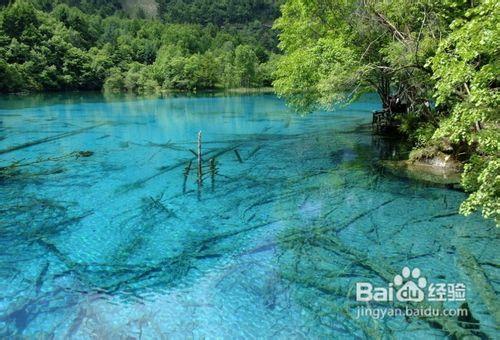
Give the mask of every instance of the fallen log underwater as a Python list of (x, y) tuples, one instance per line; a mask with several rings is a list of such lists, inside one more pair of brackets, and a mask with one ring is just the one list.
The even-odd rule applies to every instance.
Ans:
[[(147, 234), (140, 227), (131, 238), (123, 244), (113, 257), (111, 263), (84, 263), (74, 260), (70, 255), (60, 250), (59, 246), (52, 239), (52, 234), (57, 233), (69, 226), (76, 224), (94, 212), (87, 212), (75, 217), (67, 216), (65, 208), (61, 206), (61, 220), (45, 228), (45, 219), (36, 221), (36, 225), (31, 225), (32, 231), (27, 233), (14, 227), (4, 231), (18, 235), (23, 234), (21, 238), (30, 244), (42, 247), (47, 254), (52, 254), (57, 260), (58, 266), (63, 265), (62, 270), (50, 275), (59, 276), (75, 275), (86, 289), (110, 293), (128, 294), (138, 280), (146, 279), (151, 280), (154, 285), (159, 284), (174, 285), (184, 278), (191, 269), (196, 268), (195, 261), (225, 256), (230, 253), (223, 249), (214, 248), (220, 241), (265, 227), (274, 222), (258, 222), (246, 228), (222, 232), (215, 235), (211, 234), (196, 238), (183, 247), (182, 252), (175, 256), (165, 258), (153, 265), (139, 266), (125, 265), (129, 260), (131, 255), (144, 248), (147, 241), (145, 238)], [(143, 205), (140, 212), (130, 211), (135, 214), (123, 222), (129, 225), (157, 225), (155, 218), (156, 214), (152, 214), (149, 207), (154, 208), (157, 212), (163, 214), (158, 219), (173, 217), (172, 213), (161, 201), (163, 196), (157, 197), (148, 196), (143, 199)], [(135, 220), (138, 219), (151, 219), (147, 221)], [(23, 208), (27, 211), (31, 209)]]
[(63, 133), (33, 141), (18, 145), (7, 148), (0, 151), (0, 155), (27, 148), (33, 146), (54, 141), (57, 140), (72, 136), (77, 135), (82, 133), (108, 124), (107, 122), (83, 128), (76, 130)]
[(467, 275), (474, 284), (475, 287), (478, 287), (479, 297), (481, 298), (489, 313), (494, 319), (498, 326), (500, 323), (500, 310), (499, 308), (500, 304), (498, 300), (496, 292), (487, 278), (483, 270), (472, 253), (462, 245), (457, 244), (456, 246), (458, 255), (459, 255), (458, 260), (459, 265), (464, 269)]
[[(361, 252), (344, 244), (336, 235), (338, 228), (333, 226), (329, 227), (321, 226), (305, 230), (301, 228), (288, 231), (281, 236), (278, 243), (283, 253), (279, 258), (283, 257), (286, 251), (292, 252), (292, 256), (300, 257), (290, 262), (299, 263), (301, 254), (310, 256), (314, 249), (322, 249), (328, 253), (332, 253), (344, 260), (348, 260), (352, 266), (363, 268), (386, 282), (391, 282), (396, 274), (391, 265), (387, 264), (379, 259), (374, 260), (369, 257), (368, 253)], [(322, 272), (322, 277), (327, 277), (329, 282), (333, 282), (335, 277), (339, 277), (337, 271), (325, 272), (325, 268), (318, 270), (315, 266), (319, 267), (320, 258), (313, 262), (309, 261), (312, 267), (307, 269), (301, 268), (284, 266), (283, 277), (293, 283), (299, 284), (305, 289), (313, 289), (327, 295), (337, 296), (349, 299), (350, 295), (318, 279), (318, 273)], [(404, 309), (408, 306), (412, 308), (425, 309), (430, 307), (441, 311), (440, 316), (426, 317), (421, 317), (421, 320), (425, 321), (433, 328), (437, 327), (453, 338), (460, 339), (480, 339), (479, 332), (470, 329), (460, 321), (454, 318), (441, 316), (443, 308), (442, 303), (430, 304), (426, 302), (406, 304), (395, 302), (393, 306)], [(352, 319), (352, 310), (343, 307), (342, 314)], [(488, 308), (494, 317), (499, 316), (495, 309), (491, 310), (495, 303), (493, 299)], [(339, 308), (335, 303), (329, 302), (328, 306), (339, 313)], [(491, 294), (491, 290), (486, 289), (483, 298), (488, 299)], [(483, 279), (479, 276), (478, 280), (484, 284)], [(348, 221), (344, 226), (352, 224)]]
[[(68, 265), (68, 269), (89, 286), (110, 293), (118, 293), (130, 291), (134, 283), (143, 279), (153, 279), (162, 283), (175, 284), (191, 270), (196, 267), (195, 260), (209, 259), (224, 256), (224, 252), (215, 247), (219, 241), (264, 227), (276, 221), (268, 223), (259, 223), (248, 228), (219, 234), (212, 237), (205, 237), (187, 246), (180, 255), (164, 259), (156, 264), (142, 268), (133, 265), (115, 264), (78, 264), (68, 258), (52, 243), (45, 239), (41, 242), (48, 251), (56, 253), (58, 258)], [(328, 238), (311, 241), (314, 247), (323, 247), (329, 251), (344, 255), (354, 262), (359, 261), (362, 266), (383, 279), (392, 279), (394, 273), (387, 263), (379, 263), (368, 260), (366, 255), (342, 244), (339, 244), (340, 240), (328, 234)], [(393, 202), (394, 198), (357, 215), (352, 219), (336, 227), (329, 226), (315, 229), (321, 234), (333, 232), (337, 233), (378, 209)], [(299, 283), (310, 288), (314, 288), (331, 295), (338, 295), (339, 291), (326, 287), (318, 281), (310, 283), (300, 272), (297, 276), (282, 274), (291, 282)], [(448, 323), (440, 320), (435, 322), (451, 335), (459, 337), (466, 336), (473, 336), (473, 333), (464, 331), (459, 322)], [(241, 199), (242, 204), (250, 205), (244, 211), (244, 215), (251, 213), (259, 207), (273, 202), (274, 195), (268, 195), (253, 203)], [(160, 211), (168, 212), (167, 208), (161, 202), (161, 198), (148, 197), (150, 202)], [(118, 257), (123, 256), (131, 252), (132, 248), (140, 247), (142, 243), (140, 239), (131, 244), (129, 249), (122, 250)], [(332, 305), (339, 312), (346, 317), (352, 318), (347, 307)], [(367, 334), (382, 336), (378, 330), (359, 325)], [(256, 184), (264, 185), (257, 177), (245, 183), (249, 187)], [(280, 178), (266, 183), (269, 187), (284, 180)], [(287, 184), (301, 183), (305, 179), (298, 177)], [(115, 274), (120, 276), (116, 281), (105, 282), (107, 278), (112, 278)], [(98, 276), (103, 276), (105, 285), (93, 279)], [(190, 158), (188, 165), (186, 175), (188, 175), (194, 158)], [(170, 170), (187, 165), (186, 159)], [(219, 151), (224, 153), (237, 149), (233, 148), (225, 148)], [(287, 198), (292, 199), (296, 193), (291, 189)], [(145, 183), (151, 179), (164, 173), (162, 172), (146, 179)], [(241, 183), (241, 178), (230, 181), (234, 184)], [(162, 271), (172, 271), (172, 276), (165, 275)], [(328, 174), (322, 171), (310, 176)], [(218, 197), (224, 197), (228, 193), (224, 193)], [(289, 241), (294, 243), (293, 236)], [(269, 249), (264, 246), (259, 249)], [(303, 235), (296, 235), (297, 239)], [(162, 170), (169, 171), (168, 167)], [(213, 150), (206, 153), (213, 152), (218, 150)], [(280, 199), (286, 197), (282, 195)]]
[[(126, 295), (133, 290), (134, 283), (146, 280), (157, 279), (155, 285), (161, 282), (161, 286), (170, 286), (179, 284), (182, 279), (187, 276), (188, 272), (197, 267), (193, 261), (221, 257), (225, 255), (224, 251), (213, 249), (219, 242), (225, 239), (262, 228), (276, 222), (272, 221), (257, 224), (243, 229), (225, 232), (193, 241), (186, 245), (178, 255), (168, 257), (152, 265), (129, 265), (122, 261), (118, 261), (116, 264), (100, 263), (82, 263), (74, 261), (60, 251), (58, 247), (50, 241), (43, 239), (35, 240), (38, 244), (44, 247), (49, 253), (53, 254), (67, 267), (60, 275), (64, 276), (73, 273), (90, 289), (95, 289), (110, 294)], [(129, 257), (131, 249), (141, 245), (143, 240), (139, 238), (136, 243), (126, 245), (127, 249), (123, 249), (117, 255), (119, 260), (121, 253), (123, 261)]]
[[(4, 184), (11, 181), (16, 181), (32, 179), (38, 179), (45, 178), (49, 175), (59, 174), (65, 172), (64, 167), (58, 165), (57, 167), (49, 169), (42, 169), (37, 172), (33, 171), (26, 171), (22, 169), (32, 166), (44, 165), (50, 162), (60, 162), (65, 160), (74, 159), (87, 158), (92, 156), (95, 153), (91, 151), (74, 151), (67, 154), (60, 156), (44, 158), (40, 158), (36, 160), (25, 163), (21, 161), (15, 161), (8, 165), (4, 166), (0, 166), (0, 183)], [(77, 185), (79, 184), (73, 183), (71, 185)]]

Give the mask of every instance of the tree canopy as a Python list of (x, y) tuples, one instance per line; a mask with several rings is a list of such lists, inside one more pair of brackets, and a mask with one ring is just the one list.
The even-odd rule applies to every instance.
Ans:
[(500, 50), (500, 27), (498, 21), (500, 17), (500, 4), (493, 0), (484, 0), (478, 5), (468, 10), (463, 17), (457, 18), (450, 27), (451, 32), (440, 44), (435, 56), (429, 60), (435, 82), (435, 96), (437, 105), (448, 113), (441, 121), (432, 138), (437, 139), (448, 138), (455, 144), (465, 143), (474, 150), (469, 162), (466, 166), (463, 177), (464, 188), (471, 193), (460, 209), (464, 214), (468, 214), (481, 207), (483, 215), (500, 221), (500, 132), (499, 128), (500, 118), (499, 104), (500, 68), (499, 56)]
[(277, 65), (275, 85), (277, 92), (299, 110), (308, 111), (318, 107), (331, 107), (335, 104), (348, 102), (368, 90), (377, 92), (384, 107), (390, 108), (394, 101), (404, 104), (405, 112), (397, 118), (401, 121), (400, 130), (419, 147), (451, 145), (452, 155), (466, 163), (462, 184), (471, 194), (460, 210), (466, 214), (481, 208), (484, 216), (500, 220), (499, 115), (498, 79), (499, 29), (498, 21), (500, 4), (493, 0), (472, 1), (460, 0), (433, 1), (423, 0), (365, 1), (325, 0), (310, 1), (302, 0), (288, 0), (282, 8), (282, 15), (274, 25), (280, 31), (280, 47), (284, 53)]
[[(194, 90), (234, 87), (253, 87), (270, 86), (272, 68), (268, 63), (274, 60), (276, 37), (269, 25), (277, 14), (277, 4), (271, 1), (260, 0), (218, 2), (190, 1), (152, 1), (152, 6), (158, 9), (157, 17), (148, 19), (149, 15), (138, 15), (136, 9), (149, 2), (127, 1), (63, 0), (52, 1), (40, 0), (16, 0), (0, 9), (0, 92), (75, 90), (97, 90), (104, 88), (110, 91), (152, 92), (178, 90)], [(206, 8), (203, 19), (187, 14), (180, 16), (174, 13), (187, 6), (191, 8)], [(217, 13), (226, 14), (228, 18), (220, 18)]]

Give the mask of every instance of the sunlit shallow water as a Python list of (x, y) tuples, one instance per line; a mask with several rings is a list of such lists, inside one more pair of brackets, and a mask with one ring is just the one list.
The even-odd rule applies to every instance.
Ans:
[[(398, 154), (388, 142), (373, 137), (364, 125), (371, 121), (371, 111), (380, 107), (375, 97), (368, 96), (350, 106), (331, 112), (319, 112), (303, 117), (290, 112), (282, 101), (271, 95), (153, 99), (107, 99), (96, 95), (73, 98), (57, 97), (37, 101), (30, 98), (0, 98), (0, 166), (5, 167), (16, 162), (17, 166), (4, 171), (0, 181), (0, 337), (83, 338), (198, 338), (202, 337), (261, 338), (446, 337), (441, 323), (419, 318), (391, 317), (380, 320), (356, 316), (355, 283), (363, 281), (383, 286), (405, 266), (420, 268), (429, 282), (465, 282), (468, 306), (476, 322), (471, 330), (456, 318), (440, 319), (476, 335), (494, 337), (497, 333), (499, 275), (496, 251), (500, 246), (497, 228), (477, 215), (467, 218), (457, 214), (457, 208), (465, 196), (462, 192), (412, 180), (385, 171), (378, 161)], [(201, 181), (196, 156), (198, 131), (202, 131), (202, 156)], [(444, 307), (458, 307), (455, 302)]]

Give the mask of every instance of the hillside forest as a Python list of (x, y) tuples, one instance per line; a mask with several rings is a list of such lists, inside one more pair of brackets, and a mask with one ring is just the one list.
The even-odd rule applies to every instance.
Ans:
[(0, 11), (0, 92), (90, 90), (125, 91), (137, 93), (151, 93), (165, 91), (194, 91), (198, 90), (271, 86), (273, 65), (276, 59), (277, 47), (277, 34), (271, 29), (273, 21), (279, 14), (278, 4), (272, 0), (226, 1), (132, 1), (19, 0), (15, 1), (2, 1)]

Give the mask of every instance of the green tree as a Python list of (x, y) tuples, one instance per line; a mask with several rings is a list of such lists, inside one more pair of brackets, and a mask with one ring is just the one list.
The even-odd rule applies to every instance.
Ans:
[(424, 63), (437, 47), (438, 37), (447, 25), (441, 14), (446, 9), (424, 0), (413, 1), (407, 0), (398, 0), (387, 2), (368, 0), (360, 2), (339, 0), (321, 1), (288, 0), (282, 9), (282, 17), (277, 20), (275, 28), (279, 30), (280, 48), (286, 53), (278, 64), (275, 85), (277, 92), (299, 108), (306, 110), (319, 106), (330, 107), (335, 103), (348, 101), (367, 91), (377, 91), (384, 106), (389, 108), (393, 97), (408, 104), (414, 112), (418, 112), (429, 120), (433, 119), (431, 110), (426, 104), (431, 97), (433, 84), (430, 69)]
[(430, 61), (436, 82), (436, 104), (450, 113), (448, 117), (442, 120), (432, 139), (438, 140), (445, 138), (458, 145), (465, 143), (474, 154), (465, 168), (462, 183), (465, 189), (472, 193), (461, 207), (461, 213), (468, 214), (480, 208), (485, 217), (494, 218), (500, 225), (500, 124), (499, 105), (500, 43), (498, 39), (500, 32), (498, 21), (500, 17), (500, 4), (493, 0), (482, 0), (478, 6), (467, 11), (464, 16), (457, 18), (451, 25), (452, 31), (448, 37), (442, 41), (436, 54)]
[(256, 76), (256, 70), (258, 63), (258, 59), (252, 46), (246, 45), (239, 45), (235, 51), (235, 57), (234, 61), (236, 73), (240, 82), (240, 86), (247, 87), (251, 87), (255, 84)]
[(20, 37), (22, 33), (26, 30), (30, 28), (36, 28), (40, 23), (36, 14), (36, 10), (29, 2), (22, 0), (18, 0), (3, 10), (1, 23), (2, 29), (8, 36), (13, 37)]
[(120, 68), (114, 67), (109, 70), (109, 74), (104, 83), (104, 89), (108, 92), (121, 92), (125, 90), (125, 86), (124, 77)]
[(10, 92), (24, 89), (23, 88), (24, 78), (22, 74), (20, 73), (16, 64), (12, 65), (8, 64), (4, 60), (0, 59), (0, 92)]
[(498, 19), (500, 15), (498, 1), (490, 0), (475, 1), (451, 0), (436, 2), (422, 0), (366, 1), (346, 1), (336, 0), (322, 1), (288, 0), (282, 9), (282, 16), (274, 25), (280, 32), (280, 46), (285, 55), (279, 60), (274, 83), (277, 92), (297, 107), (306, 111), (318, 106), (329, 107), (336, 103), (349, 101), (365, 91), (377, 91), (383, 106), (391, 112), (394, 99), (405, 104), (407, 111), (401, 119), (403, 130), (422, 146), (451, 145), (452, 155), (466, 162), (462, 185), (471, 194), (461, 207), (461, 212), (467, 214), (481, 208), (484, 216), (499, 220), (500, 174), (499, 163), (500, 145), (498, 105), (499, 44), (497, 37), (499, 33)]

